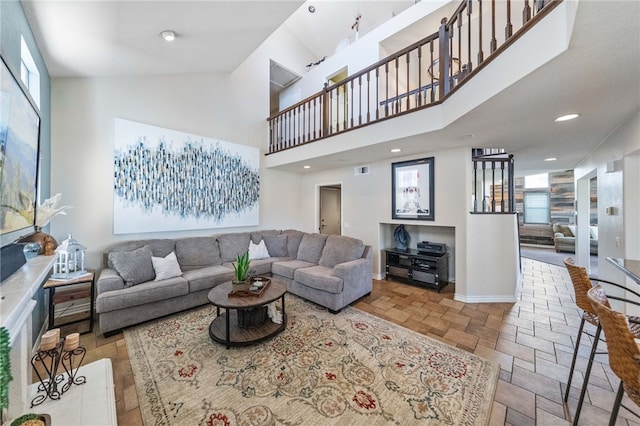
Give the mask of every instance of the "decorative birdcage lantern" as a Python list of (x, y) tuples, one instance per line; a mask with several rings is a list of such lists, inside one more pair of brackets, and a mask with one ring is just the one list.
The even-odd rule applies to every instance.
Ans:
[(73, 279), (86, 273), (84, 267), (85, 253), (86, 247), (80, 244), (69, 234), (67, 238), (56, 248), (56, 259), (53, 268), (52, 278), (65, 279)]

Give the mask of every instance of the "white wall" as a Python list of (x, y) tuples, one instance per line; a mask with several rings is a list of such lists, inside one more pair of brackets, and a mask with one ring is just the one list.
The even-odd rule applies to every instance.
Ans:
[[(380, 224), (398, 224), (402, 223), (425, 227), (421, 233), (412, 235), (410, 246), (415, 248), (417, 241), (429, 234), (428, 227), (434, 227), (437, 234), (443, 232), (442, 227), (455, 228), (455, 243), (450, 245), (461, 248), (465, 247), (466, 222), (469, 210), (470, 177), (458, 171), (470, 168), (471, 162), (470, 151), (466, 147), (435, 152), (426, 152), (417, 156), (392, 158), (388, 160), (369, 163), (369, 174), (354, 176), (354, 167), (343, 167), (321, 172), (306, 174), (301, 177), (301, 210), (302, 226), (304, 230), (312, 232), (317, 230), (316, 213), (318, 208), (315, 195), (319, 185), (338, 182), (342, 184), (343, 234), (360, 239), (373, 247), (374, 259), (374, 273), (378, 276), (383, 274), (384, 262), (381, 257), (386, 238), (380, 235)], [(391, 163), (401, 161), (421, 158), (434, 156), (434, 171), (435, 221), (403, 221), (391, 219)], [(464, 286), (464, 280), (467, 260), (464, 250), (455, 249), (455, 266), (450, 264), (451, 275), (456, 277), (456, 285)]]
[[(113, 119), (117, 117), (213, 138), (262, 148), (265, 143), (265, 119), (268, 113), (268, 82), (261, 86), (264, 90), (246, 95), (241, 87), (234, 84), (231, 76), (224, 74), (195, 74), (189, 75), (130, 78), (52, 79), (52, 158), (51, 193), (62, 192), (62, 204), (74, 206), (67, 215), (54, 218), (51, 223), (51, 234), (60, 242), (69, 233), (86, 246), (88, 267), (99, 268), (102, 262), (101, 253), (113, 242), (143, 237), (152, 238), (204, 235), (238, 230), (242, 228), (231, 228), (165, 233), (113, 235)], [(260, 228), (297, 228), (300, 224), (298, 211), (299, 197), (298, 181), (288, 173), (261, 168)], [(245, 109), (245, 99), (253, 98), (255, 105)]]
[[(573, 170), (576, 181), (597, 169), (598, 185), (598, 260), (599, 274), (601, 278), (617, 282), (623, 282), (623, 275), (606, 262), (606, 257), (625, 257), (639, 259), (640, 255), (640, 186), (640, 175), (638, 171), (640, 167), (640, 111), (637, 111), (625, 122), (590, 155)], [(616, 207), (615, 214), (608, 216), (604, 210), (608, 207)], [(620, 242), (616, 245), (616, 237)], [(609, 163), (609, 172), (606, 171)]]

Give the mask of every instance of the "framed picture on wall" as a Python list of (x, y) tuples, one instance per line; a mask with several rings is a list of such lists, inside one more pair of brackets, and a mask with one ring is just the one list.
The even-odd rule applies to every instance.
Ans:
[(392, 219), (398, 219), (427, 220), (434, 220), (434, 157), (430, 157), (421, 159), (392, 163)]

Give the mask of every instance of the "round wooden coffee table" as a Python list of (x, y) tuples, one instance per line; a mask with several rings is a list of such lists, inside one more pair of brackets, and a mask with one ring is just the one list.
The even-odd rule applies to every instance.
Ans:
[[(210, 337), (215, 341), (226, 345), (226, 347), (248, 345), (271, 337), (285, 329), (286, 325), (285, 298), (286, 284), (271, 278), (271, 282), (264, 292), (258, 297), (229, 297), (233, 284), (229, 281), (215, 287), (208, 293), (208, 299), (217, 309), (217, 316), (210, 325), (209, 330)], [(238, 323), (238, 311), (259, 307), (272, 302), (281, 299), (282, 317), (282, 324), (273, 323), (268, 317), (264, 323), (250, 327), (241, 327)], [(221, 307), (226, 311), (221, 314)]]

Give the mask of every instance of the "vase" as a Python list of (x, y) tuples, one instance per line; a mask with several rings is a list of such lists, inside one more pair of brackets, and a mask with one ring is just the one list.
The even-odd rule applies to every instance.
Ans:
[(36, 226), (35, 228), (35, 232), (20, 239), (18, 242), (23, 243), (27, 243), (34, 242), (39, 244), (41, 249), (40, 248), (39, 254), (41, 254), (49, 256), (55, 254), (55, 250), (58, 245), (56, 240), (50, 235), (46, 233), (42, 232), (40, 227)]

